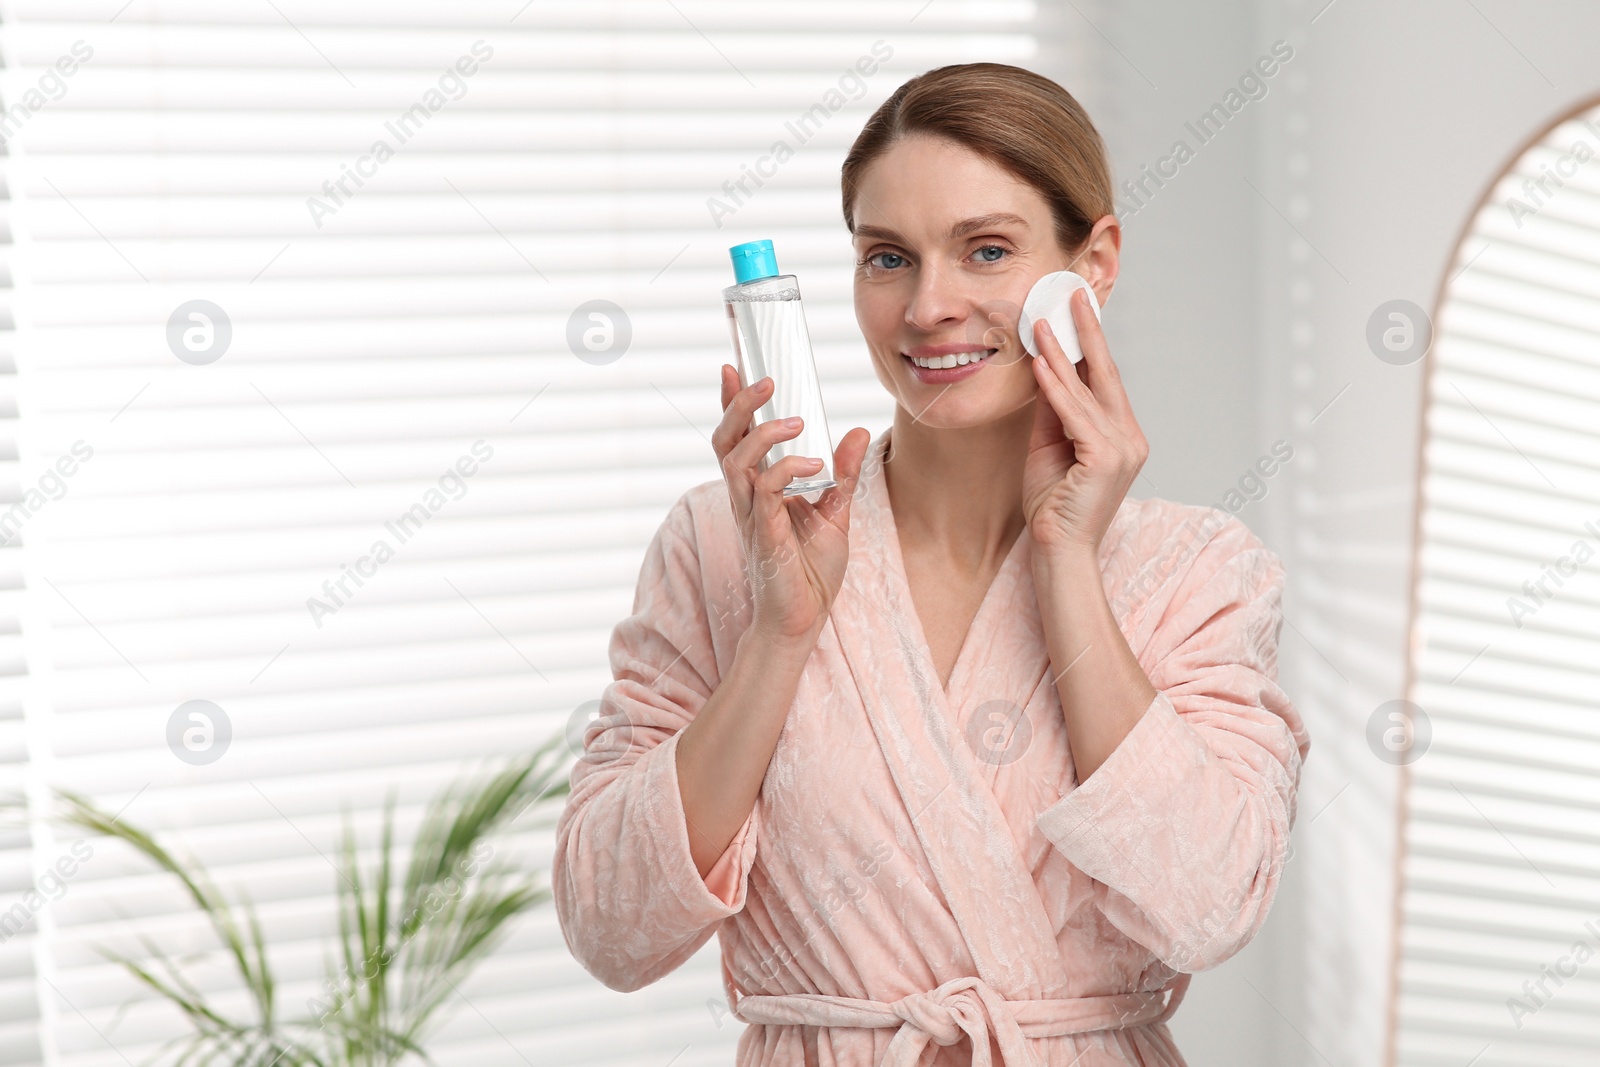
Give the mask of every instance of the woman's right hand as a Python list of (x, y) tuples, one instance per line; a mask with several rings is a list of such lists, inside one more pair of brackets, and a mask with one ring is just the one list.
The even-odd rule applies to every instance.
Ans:
[(750, 427), (755, 411), (769, 399), (774, 385), (770, 376), (741, 389), (737, 371), (726, 363), (721, 370), (721, 402), (725, 413), (712, 437), (740, 534), (753, 601), (752, 629), (779, 642), (815, 643), (843, 579), (847, 561), (850, 506), (870, 437), (865, 428), (855, 427), (840, 441), (833, 458), (833, 476), (838, 484), (822, 492), (815, 505), (798, 495), (785, 498), (782, 491), (795, 477), (814, 474), (822, 468), (818, 458), (787, 455), (762, 472), (757, 465), (775, 443), (798, 436), (804, 426), (787, 427), (781, 419)]

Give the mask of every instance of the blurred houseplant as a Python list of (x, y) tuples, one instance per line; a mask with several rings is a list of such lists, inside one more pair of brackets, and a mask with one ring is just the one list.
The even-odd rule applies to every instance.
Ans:
[(58, 789), (65, 823), (121, 839), (178, 879), (205, 916), (233, 962), (250, 997), (253, 1018), (233, 1018), (216, 1009), (160, 947), (142, 937), (152, 963), (101, 951), (183, 1011), (193, 1031), (164, 1045), (157, 1056), (181, 1045), (176, 1065), (227, 1064), (246, 1067), (378, 1067), (410, 1058), (433, 1064), (422, 1044), (447, 997), (477, 964), (498, 946), (511, 919), (550, 898), (549, 890), (536, 885), (538, 874), (494, 855), (493, 839), (526, 811), (535, 825), (549, 825), (568, 791), (565, 737), (559, 733), (536, 751), (487, 776), (461, 779), (431, 801), (419, 826), (403, 882), (395, 884), (392, 851), (393, 797), (386, 803), (376, 872), (364, 880), (347, 811), (338, 866), (339, 960), (328, 962), (322, 993), (307, 1003), (310, 1014), (286, 1019), (280, 1011), (261, 929), (247, 897), (236, 912), (199, 864), (182, 862), (145, 832), (73, 793)]

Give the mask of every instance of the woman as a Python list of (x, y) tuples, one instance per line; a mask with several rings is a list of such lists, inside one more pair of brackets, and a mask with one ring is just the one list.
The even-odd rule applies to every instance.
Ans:
[[(1279, 883), (1307, 739), (1301, 719), (1274, 680), (1283, 567), (1240, 521), (1216, 509), (1125, 497), (1148, 452), (1094, 314), (1080, 297), (1071, 311), (1085, 357), (1075, 368), (1042, 322), (1036, 360), (1020, 346), (1017, 309), (1038, 276), (1067, 268), (1085, 276), (1103, 304), (1117, 277), (1120, 236), (1102, 141), (1075, 100), (1052, 81), (1011, 66), (968, 63), (909, 80), (869, 120), (843, 164), (844, 215), (856, 249), (855, 307), (879, 379), (897, 400), (893, 426), (875, 441), (859, 426), (843, 437), (833, 458), (838, 485), (811, 504), (780, 489), (821, 462), (788, 457), (760, 472), (758, 458), (799, 428), (750, 421), (772, 387), (721, 368), (724, 416), (712, 440), (724, 474), (681, 497), (648, 548), (633, 609), (612, 635), (613, 671), (559, 824), (552, 883), (563, 933), (577, 960), (612, 989), (636, 990), (674, 970), (718, 931), (728, 1003), (748, 1027), (739, 1040), (738, 1065), (1182, 1065), (1165, 1024), (1193, 971), (1221, 964), (1259, 930)], [(977, 359), (959, 374), (917, 364)]]

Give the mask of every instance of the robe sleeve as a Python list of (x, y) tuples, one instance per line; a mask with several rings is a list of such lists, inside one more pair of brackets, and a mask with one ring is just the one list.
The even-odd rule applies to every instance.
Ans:
[(563, 935), (574, 957), (607, 987), (627, 993), (650, 984), (679, 967), (709, 939), (722, 919), (743, 909), (759, 821), (756, 807), (703, 880), (693, 861), (674, 757), (680, 733), (713, 692), (718, 676), (701, 567), (687, 494), (671, 510), (647, 548), (636, 589), (632, 614), (614, 626), (609, 651), (614, 681), (602, 691), (599, 714), (584, 733), (584, 751), (571, 772), (571, 793), (558, 821), (551, 879), (554, 902)]
[(1217, 966), (1247, 944), (1264, 922), (1286, 860), (1300, 770), (1310, 744), (1301, 717), (1275, 680), (1284, 573), (1280, 560), (1232, 516), (1184, 571), (1140, 660), (1157, 693), (1141, 718), (1099, 769), (1040, 815), (1037, 826), (1071, 862), (1094, 879), (1095, 904), (1112, 925), (1177, 971), (1190, 972)]

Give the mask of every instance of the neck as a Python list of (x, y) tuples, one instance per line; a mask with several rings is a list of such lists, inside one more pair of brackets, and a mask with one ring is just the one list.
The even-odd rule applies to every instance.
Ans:
[(884, 477), (903, 554), (924, 553), (953, 561), (968, 573), (978, 573), (1002, 560), (1026, 525), (1022, 505), (1022, 476), (1035, 413), (1030, 403), (1003, 418), (981, 426), (953, 429), (934, 428), (913, 418), (903, 407), (897, 406), (892, 426)]

